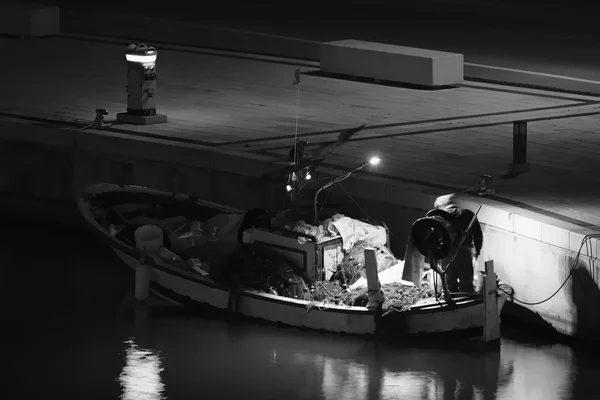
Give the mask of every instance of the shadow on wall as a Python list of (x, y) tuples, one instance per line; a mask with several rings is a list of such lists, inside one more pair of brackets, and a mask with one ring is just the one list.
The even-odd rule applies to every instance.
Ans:
[(577, 338), (597, 340), (600, 335), (600, 313), (597, 311), (600, 310), (600, 289), (590, 273), (590, 269), (595, 272), (594, 267), (590, 267), (585, 263), (580, 260), (571, 277), (571, 295), (577, 314), (577, 321), (575, 335)]
[(575, 356), (575, 363), (574, 367), (576, 371), (571, 390), (573, 399), (589, 399), (592, 393), (596, 393), (598, 377), (600, 367), (597, 360), (600, 350), (594, 345), (600, 334), (600, 293), (600, 289), (594, 279), (595, 271), (594, 266), (589, 267), (587, 262), (580, 261), (571, 278), (571, 297), (577, 313), (577, 321), (575, 333), (575, 337), (582, 339), (582, 343), (578, 343), (573, 348)]

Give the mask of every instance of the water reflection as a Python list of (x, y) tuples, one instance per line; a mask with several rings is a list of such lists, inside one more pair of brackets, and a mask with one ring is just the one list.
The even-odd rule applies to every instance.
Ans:
[[(51, 395), (63, 399), (185, 399), (222, 400), (258, 397), (262, 400), (415, 399), (587, 400), (600, 398), (596, 395), (600, 364), (590, 351), (552, 343), (541, 344), (535, 331), (532, 340), (516, 335), (508, 336), (505, 328), (500, 352), (481, 353), (442, 347), (391, 347), (362, 339), (217, 319), (191, 314), (184, 309), (156, 301), (145, 305), (135, 301), (133, 294), (133, 274), (102, 246), (80, 234), (57, 233), (54, 227), (38, 227), (20, 223), (10, 226), (4, 225), (12, 234), (0, 246), (6, 257), (5, 277), (7, 282), (28, 284), (7, 284), (2, 294), (7, 306), (9, 383), (7, 391), (25, 399)], [(28, 242), (22, 240), (32, 229), (47, 239), (32, 251)]]
[(125, 354), (125, 364), (119, 377), (119, 381), (123, 390), (120, 398), (124, 400), (162, 400), (166, 398), (163, 394), (165, 386), (161, 378), (160, 374), (163, 370), (161, 364), (161, 360), (159, 355), (150, 350), (138, 347), (133, 338), (124, 342), (127, 346)]
[[(242, 323), (231, 323), (215, 320), (185, 319), (170, 321), (168, 332), (160, 329), (156, 332), (156, 340), (160, 342), (166, 358), (164, 377), (171, 392), (170, 382), (177, 386), (178, 398), (185, 398), (193, 393), (194, 384), (201, 384), (207, 399), (233, 399), (249, 395), (269, 399), (344, 399), (463, 399), (467, 400), (492, 399), (573, 399), (576, 369), (573, 350), (563, 345), (540, 346), (504, 339), (500, 352), (483, 353), (458, 350), (419, 348), (395, 348), (359, 339)], [(599, 372), (598, 363), (584, 366)], [(578, 398), (595, 398), (589, 395)], [(235, 386), (224, 382), (235, 382)]]

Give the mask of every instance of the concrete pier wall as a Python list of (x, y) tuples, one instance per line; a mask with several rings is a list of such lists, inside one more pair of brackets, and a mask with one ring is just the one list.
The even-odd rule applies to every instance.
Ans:
[(501, 279), (515, 289), (515, 297), (523, 302), (540, 304), (520, 304), (539, 315), (561, 333), (589, 339), (597, 339), (600, 329), (600, 315), (597, 311), (600, 306), (600, 237), (589, 239), (581, 246), (585, 235), (600, 233), (591, 229), (587, 229), (489, 199), (473, 196), (462, 196), (459, 202), (461, 206), (475, 211), (482, 204), (479, 218), (483, 225), (484, 243), (478, 267), (483, 270), (483, 261), (493, 259), (496, 271)]

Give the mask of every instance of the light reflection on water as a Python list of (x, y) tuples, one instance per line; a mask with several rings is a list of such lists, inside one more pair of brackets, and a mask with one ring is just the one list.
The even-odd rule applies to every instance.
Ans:
[(127, 346), (125, 354), (125, 364), (119, 378), (122, 388), (121, 400), (162, 400), (166, 398), (163, 396), (164, 386), (160, 374), (163, 369), (161, 365), (161, 360), (159, 355), (150, 350), (140, 348), (136, 345), (135, 340), (132, 338), (124, 342)]
[(574, 355), (569, 347), (557, 345), (540, 348), (532, 347), (522, 347), (514, 342), (502, 350), (502, 358), (512, 360), (512, 379), (499, 387), (497, 399), (506, 400), (520, 397), (530, 400), (540, 400), (556, 398), (570, 398), (569, 393), (576, 369), (573, 368)]
[(25, 223), (11, 228), (18, 233), (0, 245), (9, 267), (4, 269), (6, 282), (24, 282), (28, 285), (6, 285), (2, 293), (9, 336), (6, 358), (10, 367), (9, 392), (19, 394), (16, 398), (38, 398), (52, 395), (64, 399), (225, 399), (255, 398), (263, 400), (412, 399), (519, 400), (598, 399), (596, 394), (600, 363), (587, 353), (561, 344), (543, 344), (518, 337), (504, 337), (500, 352), (480, 353), (448, 348), (391, 347), (362, 339), (194, 316), (155, 299), (148, 305), (139, 304), (132, 295), (133, 275), (112, 254), (88, 236), (60, 231), (58, 235), (51, 227), (36, 227), (36, 234), (47, 239), (34, 251), (22, 240), (32, 228)]

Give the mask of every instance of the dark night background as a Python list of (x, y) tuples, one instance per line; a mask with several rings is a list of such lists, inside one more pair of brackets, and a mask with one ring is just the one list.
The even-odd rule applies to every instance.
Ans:
[(359, 24), (381, 21), (390, 21), (400, 23), (404, 21), (420, 21), (427, 25), (432, 23), (453, 25), (459, 24), (466, 28), (491, 27), (509, 30), (527, 30), (538, 33), (547, 32), (561, 33), (567, 35), (581, 33), (597, 33), (596, 21), (600, 5), (593, 2), (581, 0), (435, 0), (401, 1), (379, 0), (272, 1), (209, 1), (129, 2), (112, 0), (99, 2), (68, 0), (49, 0), (41, 3), (57, 4), (64, 8), (133, 13), (133, 14), (177, 19), (198, 22), (232, 20), (243, 22), (262, 21), (277, 25), (282, 25), (299, 22), (308, 23), (322, 23), (351, 22)]

